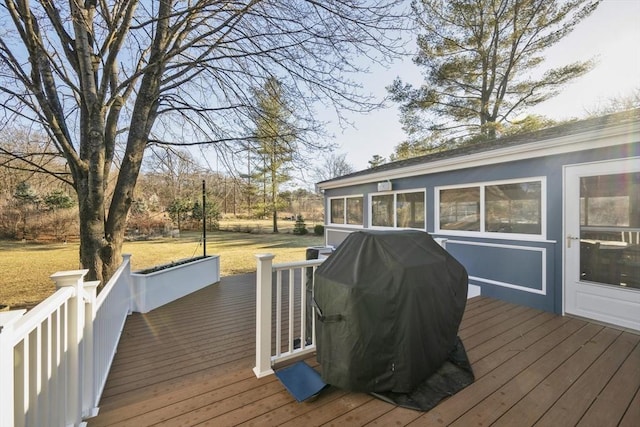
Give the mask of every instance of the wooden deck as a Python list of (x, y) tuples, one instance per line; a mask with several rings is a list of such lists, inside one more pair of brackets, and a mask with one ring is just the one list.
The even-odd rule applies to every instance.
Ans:
[[(473, 384), (426, 413), (396, 407), (363, 393), (352, 393), (329, 387), (313, 402), (297, 403), (273, 375), (257, 380), (252, 371), (255, 360), (255, 275), (227, 277), (221, 282), (144, 315), (132, 314), (127, 321), (119, 347), (100, 405), (99, 415), (89, 420), (89, 426), (204, 425), (271, 425), (308, 426), (315, 425), (446, 426), (530, 426), (640, 426), (640, 336), (582, 320), (559, 316), (529, 308), (481, 297), (469, 300), (459, 333), (467, 350), (477, 380)], [(307, 360), (313, 366), (315, 358)]]

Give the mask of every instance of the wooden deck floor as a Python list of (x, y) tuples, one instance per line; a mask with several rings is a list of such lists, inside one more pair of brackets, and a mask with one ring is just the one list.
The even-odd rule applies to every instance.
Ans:
[(640, 336), (582, 320), (565, 317), (482, 297), (470, 299), (459, 331), (477, 378), (473, 384), (426, 413), (396, 407), (363, 393), (350, 393), (334, 388), (327, 389), (313, 402), (297, 403), (273, 375), (257, 380), (252, 371), (255, 359), (255, 279), (253, 275), (225, 278), (221, 282), (144, 315), (134, 313), (128, 319), (100, 405), (99, 415), (89, 420), (89, 426), (204, 425), (271, 425), (308, 426), (315, 425), (446, 426), (530, 426), (640, 426)]

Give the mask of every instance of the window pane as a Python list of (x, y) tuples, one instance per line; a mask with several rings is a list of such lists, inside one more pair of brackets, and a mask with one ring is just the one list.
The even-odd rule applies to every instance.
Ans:
[(638, 239), (640, 232), (640, 173), (620, 173), (609, 175), (580, 177), (580, 204), (581, 208), (580, 247), (580, 280), (640, 289), (640, 247)]
[(394, 196), (392, 194), (388, 195), (372, 196), (372, 226), (380, 226), (393, 227), (393, 204)]
[(640, 227), (640, 220), (637, 195), (640, 188), (640, 173), (625, 173), (623, 174), (593, 176), (581, 178), (581, 224), (586, 226), (613, 227)]
[(330, 222), (336, 224), (344, 224), (344, 198), (338, 199), (331, 199), (331, 217)]
[(588, 205), (585, 210), (586, 215), (582, 216), (589, 222), (584, 225), (592, 226), (601, 226), (624, 227), (629, 226), (629, 212), (630, 200), (629, 196), (606, 196), (604, 197), (591, 197), (587, 199), (583, 199)]
[(415, 193), (401, 193), (397, 194), (396, 210), (397, 222), (397, 227), (410, 228), (414, 228), (425, 229), (425, 215), (424, 192), (417, 192)]
[(455, 230), (480, 231), (480, 217), (479, 213), (480, 197), (480, 187), (470, 187), (468, 188), (461, 188), (440, 190), (440, 229), (445, 230)]
[(528, 234), (541, 234), (542, 230), (541, 221), (541, 183), (537, 181), (530, 182), (485, 186), (485, 231), (492, 232)]
[(359, 225), (363, 225), (363, 198), (361, 197), (346, 198), (347, 208), (347, 224)]

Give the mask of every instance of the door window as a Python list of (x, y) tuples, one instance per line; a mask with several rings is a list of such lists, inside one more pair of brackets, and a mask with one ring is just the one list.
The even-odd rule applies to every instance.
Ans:
[(581, 177), (580, 182), (580, 280), (640, 289), (640, 172), (628, 173)]

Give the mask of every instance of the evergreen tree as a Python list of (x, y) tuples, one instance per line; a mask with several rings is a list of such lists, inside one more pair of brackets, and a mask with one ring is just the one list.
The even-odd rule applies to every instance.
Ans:
[(189, 213), (191, 213), (193, 208), (191, 200), (184, 198), (175, 198), (170, 204), (167, 208), (167, 212), (172, 220), (175, 222), (179, 230), (181, 231), (182, 224), (187, 217)]
[(52, 210), (64, 209), (68, 209), (74, 206), (75, 202), (68, 194), (61, 190), (54, 190), (45, 196), (43, 201), (48, 208)]
[[(210, 200), (206, 200), (206, 207), (205, 211), (207, 224), (207, 229), (219, 230), (220, 212), (218, 206), (215, 202)], [(202, 221), (203, 217), (203, 211), (201, 203), (197, 200), (193, 205), (191, 212), (191, 217), (193, 220)]]
[(387, 161), (386, 160), (383, 156), (376, 154), (372, 156), (372, 158), (368, 161), (369, 167), (370, 168), (374, 168), (383, 164)]
[(272, 77), (267, 79), (262, 89), (256, 91), (256, 113), (253, 118), (255, 129), (255, 138), (258, 147), (256, 151), (262, 161), (262, 165), (257, 169), (263, 183), (263, 204), (265, 209), (272, 214), (274, 233), (278, 233), (277, 214), (282, 204), (278, 196), (280, 186), (290, 180), (289, 170), (296, 150), (296, 128), (292, 121), (293, 115), (288, 105), (283, 85), (276, 79)]
[(37, 211), (41, 200), (40, 196), (35, 191), (25, 180), (16, 186), (13, 196), (16, 201), (22, 217), (22, 234), (24, 239), (26, 235), (28, 227), (27, 228), (29, 213), (34, 210)]
[(293, 231), (293, 234), (300, 235), (306, 235), (308, 232), (303, 216), (301, 214), (297, 215), (296, 220)]
[(416, 88), (397, 79), (389, 89), (395, 101), (400, 102), (403, 126), (409, 137), (415, 141), (435, 136), (437, 142), (454, 138), (462, 140), (470, 136), (476, 136), (475, 140), (497, 137), (502, 126), (509, 118), (556, 95), (563, 86), (589, 71), (594, 65), (589, 59), (546, 70), (542, 69), (544, 59), (543, 52), (563, 39), (585, 18), (595, 10), (601, 0), (479, 0), (415, 0), (412, 5), (421, 33), (418, 37), (418, 53), (413, 62), (425, 69), (425, 84)]

